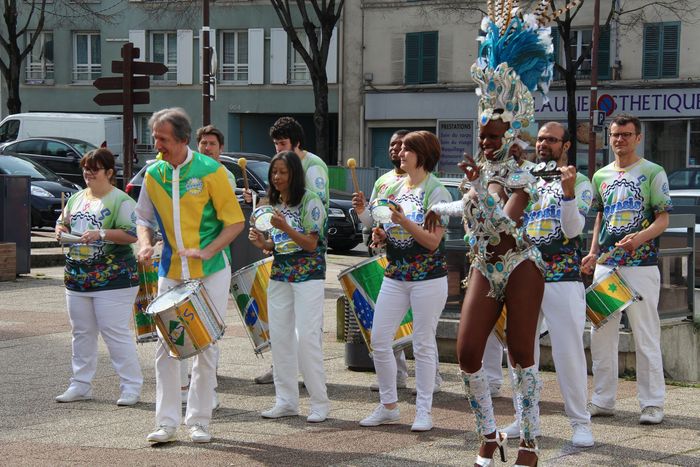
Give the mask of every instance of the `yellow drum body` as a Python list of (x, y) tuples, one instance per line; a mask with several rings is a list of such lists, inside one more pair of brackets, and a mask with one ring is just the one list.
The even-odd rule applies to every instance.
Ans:
[(154, 300), (157, 295), (158, 289), (158, 273), (160, 257), (153, 257), (148, 260), (138, 263), (139, 288), (133, 308), (134, 329), (137, 343), (156, 342), (158, 338), (155, 324), (152, 317), (146, 313), (147, 306)]

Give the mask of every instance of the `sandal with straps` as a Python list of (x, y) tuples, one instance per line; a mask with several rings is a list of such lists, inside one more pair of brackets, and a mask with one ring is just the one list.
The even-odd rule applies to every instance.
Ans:
[[(483, 437), (482, 440), (483, 443), (496, 443), (500, 453), (501, 461), (505, 463), (507, 461), (506, 456), (507, 434), (504, 432), (496, 432), (496, 438), (487, 438)], [(481, 467), (490, 467), (494, 465), (493, 454), (491, 458), (485, 458), (479, 455), (478, 454), (476, 459), (475, 464)]]
[[(532, 447), (528, 446), (520, 446), (517, 451), (525, 451), (534, 453), (537, 457), (536, 458), (536, 462), (533, 466), (537, 467), (539, 459), (539, 448), (536, 443)], [(512, 467), (530, 467), (522, 464), (514, 464), (514, 466)]]

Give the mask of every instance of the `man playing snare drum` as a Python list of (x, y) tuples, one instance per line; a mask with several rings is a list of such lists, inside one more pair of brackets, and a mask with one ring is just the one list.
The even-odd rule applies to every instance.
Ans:
[[(594, 272), (594, 282), (616, 268), (621, 277), (643, 298), (627, 307), (626, 312), (635, 339), (638, 399), (642, 410), (639, 422), (643, 424), (659, 424), (663, 419), (665, 388), (660, 341), (660, 322), (657, 309), (660, 290), (660, 275), (658, 267), (658, 238), (668, 226), (671, 204), (666, 173), (662, 167), (645, 159), (636, 152), (641, 140), (641, 123), (637, 117), (621, 114), (614, 117), (610, 126), (610, 140), (615, 157), (615, 161), (597, 171), (593, 177), (594, 198), (593, 207), (599, 211), (596, 219), (590, 252), (583, 260), (583, 271)], [(591, 332), (591, 346), (593, 378), (593, 392), (589, 410), (592, 416), (612, 416), (614, 412), (618, 377), (618, 331), (620, 312), (609, 317), (609, 323)]]
[[(572, 445), (579, 447), (588, 447), (594, 444), (590, 423), (590, 415), (586, 407), (587, 399), (587, 372), (583, 341), (583, 335), (586, 317), (585, 291), (581, 275), (581, 264), (583, 240), (581, 236), (585, 222), (585, 217), (591, 205), (592, 187), (588, 179), (567, 163), (567, 151), (571, 145), (569, 132), (562, 124), (550, 122), (543, 125), (538, 132), (536, 150), (539, 162), (556, 162), (558, 173), (552, 177), (540, 177), (537, 182), (538, 199), (529, 206), (524, 215), (527, 235), (540, 251), (545, 264), (545, 285), (541, 308), (540, 321), (544, 318), (550, 334), (557, 379), (564, 402), (565, 411), (573, 428)], [(510, 438), (519, 438), (520, 407), (516, 400), (516, 421), (504, 430)], [(535, 340), (535, 363), (539, 361), (539, 340)]]
[[(156, 221), (162, 233), (164, 244), (159, 273), (159, 295), (187, 279), (198, 279), (202, 281), (220, 315), (225, 317), (231, 274), (229, 245), (244, 228), (243, 215), (223, 167), (211, 158), (191, 150), (188, 146), (191, 130), (189, 118), (181, 108), (171, 108), (155, 112), (149, 121), (155, 145), (162, 159), (151, 165), (146, 172), (136, 209), (140, 259), (150, 258), (153, 253), (151, 238)], [(159, 443), (174, 441), (181, 418), (180, 387), (180, 361), (170, 356), (167, 347), (160, 341), (156, 353), (156, 430), (148, 435), (148, 442)], [(211, 438), (208, 427), (211, 417), (213, 402), (216, 344), (194, 356), (191, 385), (185, 419), (193, 442), (209, 442)]]

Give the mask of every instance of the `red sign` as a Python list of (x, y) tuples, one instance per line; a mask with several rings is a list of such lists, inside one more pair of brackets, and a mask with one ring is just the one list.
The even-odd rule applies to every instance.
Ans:
[(605, 112), (606, 117), (608, 117), (616, 110), (617, 106), (613, 97), (607, 94), (604, 94), (599, 97), (597, 105), (598, 110)]

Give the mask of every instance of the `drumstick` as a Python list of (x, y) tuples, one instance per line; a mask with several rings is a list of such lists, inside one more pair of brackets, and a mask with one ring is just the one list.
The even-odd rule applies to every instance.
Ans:
[(244, 157), (240, 157), (237, 162), (242, 171), (243, 178), (244, 188), (247, 192), (249, 190), (249, 186), (247, 173), (246, 169), (247, 161)]
[(360, 191), (359, 183), (357, 178), (356, 171), (356, 162), (354, 158), (349, 158), (347, 161), (346, 165), (350, 170), (352, 178), (353, 184), (354, 192), (359, 193)]

